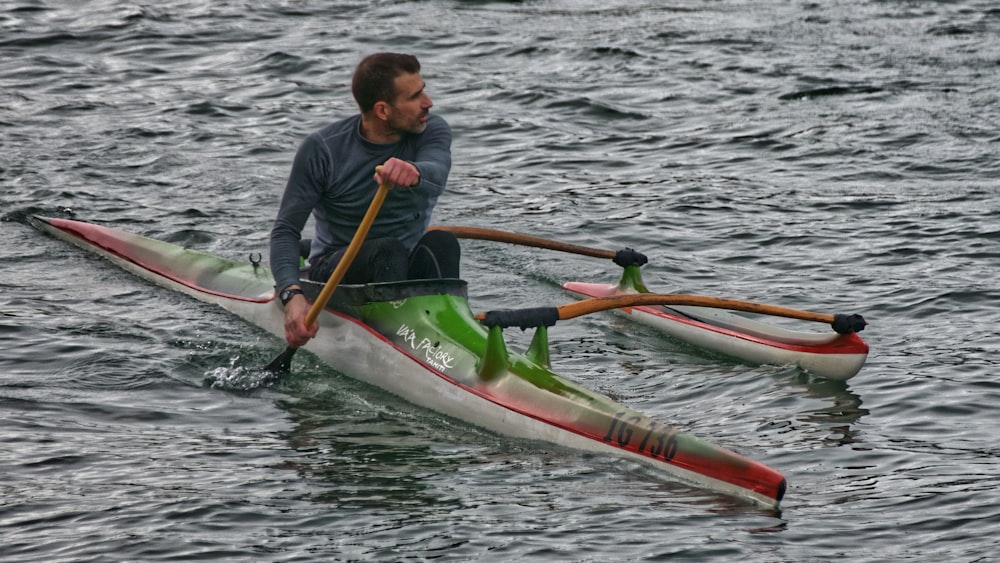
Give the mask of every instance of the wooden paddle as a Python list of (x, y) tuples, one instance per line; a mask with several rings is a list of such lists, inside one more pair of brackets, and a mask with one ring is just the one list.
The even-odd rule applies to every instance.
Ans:
[[(384, 201), (389, 190), (389, 182), (383, 181), (379, 187), (369, 207), (347, 249), (307, 314), (305, 321), (306, 327), (315, 324), (320, 313), (325, 307), (333, 293), (345, 275), (360, 249)], [(289, 346), (264, 368), (265, 372), (276, 375), (290, 372), (292, 358), (297, 349)], [(376, 173), (381, 173), (381, 166), (377, 166)]]
[(764, 304), (725, 298), (693, 295), (639, 293), (589, 299), (556, 307), (503, 311), (493, 311), (478, 315), (478, 319), (489, 325), (528, 327), (542, 324), (549, 325), (553, 324), (558, 320), (565, 320), (604, 310), (641, 306), (694, 306), (726, 309), (830, 324), (838, 334), (847, 334), (863, 330), (867, 323), (860, 315), (832, 314), (817, 313)]

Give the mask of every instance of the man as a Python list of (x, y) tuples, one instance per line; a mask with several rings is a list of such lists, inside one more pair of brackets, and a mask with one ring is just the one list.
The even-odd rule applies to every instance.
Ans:
[[(441, 277), (458, 278), (459, 246), (453, 234), (428, 230), (432, 210), (446, 183), (451, 164), (451, 129), (443, 118), (428, 113), (433, 104), (425, 90), (418, 60), (409, 54), (377, 53), (364, 58), (355, 70), (351, 90), (361, 112), (331, 124), (308, 136), (298, 149), (271, 234), (270, 263), (285, 312), (286, 339), (291, 347), (299, 348), (317, 333), (317, 326), (306, 326), (304, 321), (310, 307), (299, 286), (301, 230), (312, 213), (316, 231), (309, 250), (308, 279), (325, 282), (335, 268), (354, 235), (380, 183), (387, 181), (391, 189), (357, 256), (344, 277), (343, 283), (365, 283)], [(381, 175), (374, 172), (377, 165), (382, 165)]]

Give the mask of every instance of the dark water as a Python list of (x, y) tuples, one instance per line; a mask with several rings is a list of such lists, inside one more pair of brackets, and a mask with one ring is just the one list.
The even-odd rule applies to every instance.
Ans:
[[(651, 1), (147, 2), (8, 0), (0, 6), (0, 319), (0, 558), (8, 561), (165, 560), (494, 560), (986, 561), (1000, 552), (1000, 450), (997, 445), (1000, 227), (1000, 8), (988, 1)], [(554, 364), (564, 374), (784, 472), (790, 488), (780, 511), (763, 510), (716, 494), (661, 481), (612, 460), (502, 438), (419, 409), (339, 375), (302, 353), (295, 377), (283, 387), (246, 392), (205, 385), (212, 372), (266, 364), (283, 343), (209, 306), (151, 286), (28, 227), (27, 214), (73, 215), (235, 258), (262, 251), (293, 152), (304, 134), (354, 110), (348, 90), (351, 71), (362, 54), (388, 49), (417, 53), (437, 111), (453, 125), (455, 166), (435, 222), (501, 228), (609, 249), (632, 246), (651, 256), (644, 276), (653, 289), (739, 298), (810, 310), (864, 313), (872, 355), (862, 372), (847, 384), (821, 380), (784, 366), (753, 367), (707, 356), (615, 317), (599, 316), (562, 324), (552, 332)], [(616, 268), (594, 259), (467, 241), (463, 266), (474, 309), (564, 303), (563, 280), (613, 281)]]

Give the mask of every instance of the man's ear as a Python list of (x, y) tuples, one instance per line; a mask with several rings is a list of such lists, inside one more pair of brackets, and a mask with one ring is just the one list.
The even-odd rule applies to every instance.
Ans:
[(374, 104), (373, 108), (373, 112), (376, 117), (381, 120), (386, 121), (388, 120), (391, 110), (391, 109), (388, 103), (383, 101), (379, 101)]

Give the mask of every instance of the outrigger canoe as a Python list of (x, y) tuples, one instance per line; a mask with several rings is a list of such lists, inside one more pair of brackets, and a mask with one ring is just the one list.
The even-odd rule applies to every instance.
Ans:
[[(478, 318), (469, 308), (466, 282), (454, 279), (339, 286), (318, 318), (320, 332), (305, 348), (337, 371), (381, 388), (419, 406), (512, 437), (542, 441), (641, 463), (672, 479), (776, 508), (786, 491), (786, 479), (775, 469), (703, 440), (668, 423), (649, 417), (553, 372), (548, 358), (548, 330), (554, 319), (538, 321), (530, 347), (522, 354), (509, 352), (503, 338), (503, 326), (531, 324), (536, 316), (491, 311)], [(238, 262), (109, 227), (66, 219), (35, 217), (31, 222), (41, 230), (97, 254), (144, 279), (210, 303), (214, 303), (283, 339), (283, 311), (275, 296), (271, 272), (257, 262)], [(307, 298), (313, 301), (320, 292), (320, 284), (307, 284)]]
[[(860, 315), (822, 315), (773, 307), (753, 309), (746, 307), (745, 312), (762, 312), (769, 315), (786, 316), (829, 323), (830, 329), (822, 331), (793, 329), (765, 322), (715, 306), (645, 304), (632, 307), (628, 306), (616, 307), (615, 311), (700, 349), (757, 365), (794, 365), (815, 375), (836, 380), (847, 380), (857, 374), (866, 362), (870, 347), (857, 333), (867, 324)], [(623, 268), (619, 282), (611, 284), (568, 282), (561, 287), (576, 297), (588, 299), (602, 299), (635, 295), (663, 295), (650, 292), (642, 279), (640, 269), (647, 261), (645, 255), (630, 249), (614, 251), (591, 248), (518, 233), (475, 227), (435, 226), (434, 229), (449, 231), (461, 238), (485, 240), (530, 246), (608, 259)], [(682, 299), (664, 299), (678, 304)]]

